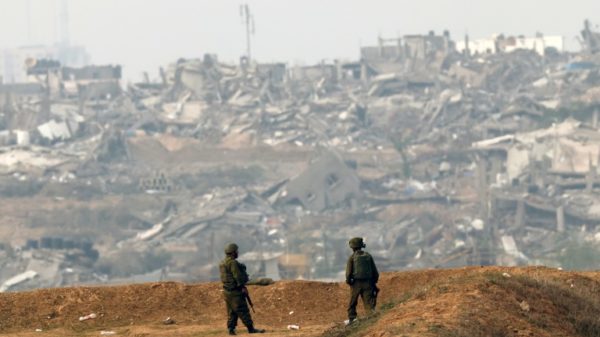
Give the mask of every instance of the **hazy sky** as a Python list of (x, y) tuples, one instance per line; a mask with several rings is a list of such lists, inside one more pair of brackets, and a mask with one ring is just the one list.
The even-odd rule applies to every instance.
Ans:
[[(489, 36), (495, 33), (534, 35), (538, 31), (550, 35), (564, 35), (570, 48), (577, 48), (575, 40), (585, 18), (600, 24), (600, 0), (393, 0), (372, 0), (366, 1), (344, 0), (248, 0), (255, 19), (256, 33), (254, 37), (253, 55), (259, 60), (313, 63), (322, 59), (357, 58), (359, 46), (374, 44), (379, 34), (385, 37), (449, 29), (454, 39), (463, 38), (467, 31), (472, 38)], [(235, 61), (245, 52), (244, 30), (239, 13), (240, 0), (68, 0), (70, 39), (72, 43), (84, 45), (92, 56), (92, 61), (98, 64), (115, 63), (124, 64), (127, 77), (138, 78), (142, 70), (149, 70), (154, 78), (159, 65), (170, 63), (180, 57), (198, 57), (207, 52), (218, 54), (222, 60)], [(56, 19), (62, 0), (0, 0), (0, 49), (30, 44), (50, 44), (56, 42), (58, 34)], [(31, 32), (27, 28), (27, 1), (31, 8)]]

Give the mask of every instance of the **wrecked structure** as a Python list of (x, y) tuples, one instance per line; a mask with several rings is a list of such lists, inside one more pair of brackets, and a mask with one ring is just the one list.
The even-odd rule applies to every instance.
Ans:
[(544, 56), (547, 52), (554, 53), (562, 53), (565, 49), (564, 37), (560, 36), (545, 36), (539, 33), (534, 37), (516, 36), (508, 36), (500, 35), (485, 39), (471, 39), (467, 36), (464, 40), (457, 42), (456, 47), (458, 52), (476, 55), (500, 53), (509, 53), (518, 50), (529, 50), (534, 51), (540, 55)]
[(354, 171), (349, 167), (335, 154), (331, 153), (316, 160), (307, 170), (291, 180), (287, 185), (281, 195), (280, 203), (298, 203), (305, 209), (318, 212), (330, 208), (340, 206), (343, 202), (356, 203), (360, 197), (361, 193), (360, 186), (360, 180)]
[[(199, 59), (181, 59), (159, 70), (159, 82), (144, 81), (123, 87), (119, 66), (63, 67), (48, 60), (29, 63), (35, 82), (0, 85), (0, 184), (5, 227), (18, 228), (7, 236), (20, 247), (5, 246), (0, 263), (12, 264), (11, 275), (1, 275), (8, 289), (81, 283), (101, 283), (162, 280), (209, 280), (217, 278), (223, 245), (235, 238), (252, 275), (279, 278), (337, 279), (344, 268), (348, 237), (363, 236), (382, 270), (456, 266), (468, 264), (543, 264), (570, 268), (580, 253), (574, 248), (587, 245), (593, 250), (600, 239), (597, 187), (599, 155), (600, 61), (592, 54), (594, 33), (588, 25), (582, 34), (589, 47), (580, 53), (541, 53), (524, 41), (491, 53), (464, 53), (449, 33), (406, 36), (361, 49), (361, 60), (293, 67), (280, 63), (254, 63), (226, 64), (210, 53)], [(51, 249), (51, 254), (26, 242), (40, 236), (92, 242), (94, 248)], [(48, 269), (32, 262), (16, 263), (18, 257), (42, 261), (51, 255), (56, 256)]]

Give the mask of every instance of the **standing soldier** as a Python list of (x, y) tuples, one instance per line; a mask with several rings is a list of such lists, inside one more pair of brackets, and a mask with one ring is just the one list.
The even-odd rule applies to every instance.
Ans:
[(253, 323), (247, 303), (248, 291), (245, 285), (249, 279), (245, 265), (237, 261), (238, 255), (238, 246), (233, 243), (226, 245), (225, 251), (226, 257), (220, 264), (220, 275), (224, 290), (224, 297), (226, 305), (228, 317), (227, 326), (230, 335), (236, 335), (235, 329), (237, 325), (238, 316), (247, 328), (249, 333), (264, 333), (266, 330), (259, 329), (255, 329)]
[(349, 240), (349, 247), (353, 250), (353, 254), (349, 257), (346, 268), (346, 282), (351, 288), (351, 296), (348, 311), (349, 324), (353, 322), (357, 316), (356, 308), (358, 303), (358, 299), (361, 295), (366, 312), (370, 314), (374, 311), (376, 303), (377, 294), (379, 290), (376, 285), (378, 281), (379, 275), (372, 256), (361, 249), (366, 247), (362, 238), (356, 237)]

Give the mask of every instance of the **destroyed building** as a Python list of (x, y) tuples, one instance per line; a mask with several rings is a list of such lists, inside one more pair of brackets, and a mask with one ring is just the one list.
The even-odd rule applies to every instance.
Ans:
[(309, 168), (298, 176), (291, 179), (281, 194), (282, 196), (280, 202), (285, 203), (298, 203), (308, 210), (315, 211), (322, 211), (328, 208), (341, 206), (345, 203), (349, 205), (357, 203), (361, 196), (360, 181), (355, 172), (337, 155), (333, 153), (329, 153), (316, 160)]
[[(585, 23), (583, 35), (587, 47), (580, 53), (564, 52), (556, 40), (501, 37), (481, 43), (454, 41), (448, 32), (408, 35), (360, 49), (360, 58), (300, 66), (242, 60), (238, 63), (223, 62), (213, 53), (194, 59), (180, 59), (158, 70), (159, 80), (152, 82), (147, 74), (142, 82), (122, 86), (122, 69), (115, 65), (75, 67), (41, 59), (29, 63), (29, 82), (0, 85), (0, 205), (10, 241), (0, 252), (2, 290), (75, 284), (165, 280), (215, 280), (223, 245), (236, 237), (253, 277), (339, 279), (348, 254), (347, 238), (362, 235), (382, 270), (492, 264), (513, 265), (540, 264), (568, 268), (581, 254), (579, 246), (594, 252), (600, 239), (598, 186), (600, 61), (595, 57), (593, 26)], [(34, 246), (40, 238), (62, 238), (62, 249)], [(73, 242), (90, 242), (93, 248), (71, 247)]]
[(594, 54), (600, 52), (600, 33), (594, 32), (591, 28), (591, 24), (589, 20), (585, 20), (584, 24), (584, 28), (581, 32), (586, 52)]
[(425, 35), (406, 35), (401, 38), (393, 39), (388, 39), (379, 37), (377, 46), (361, 47), (361, 58), (367, 61), (396, 60), (397, 61), (404, 59), (424, 59), (429, 57), (433, 54), (441, 53), (447, 55), (455, 51), (455, 43), (451, 40), (449, 31), (444, 31), (443, 35), (437, 35), (432, 31)]
[(471, 39), (467, 36), (464, 40), (457, 42), (456, 47), (458, 52), (476, 55), (481, 55), (499, 53), (509, 53), (518, 50), (531, 50), (543, 56), (549, 51), (556, 53), (562, 53), (565, 49), (565, 44), (564, 37), (560, 36), (545, 36), (539, 33), (536, 37), (514, 36), (508, 36), (500, 35), (485, 39)]

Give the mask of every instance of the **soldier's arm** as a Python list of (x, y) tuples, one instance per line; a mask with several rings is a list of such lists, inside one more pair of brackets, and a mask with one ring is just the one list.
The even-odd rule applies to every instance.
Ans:
[(379, 278), (379, 273), (375, 264), (373, 257), (371, 256), (372, 269), (373, 273), (373, 277), (374, 283), (377, 283)]
[(243, 273), (238, 263), (235, 260), (230, 263), (230, 269), (237, 286), (237, 287), (241, 287), (245, 286), (245, 279), (242, 273)]
[(347, 262), (346, 271), (346, 282), (347, 284), (351, 284), (351, 280), (353, 272), (353, 263), (352, 256), (350, 256)]

